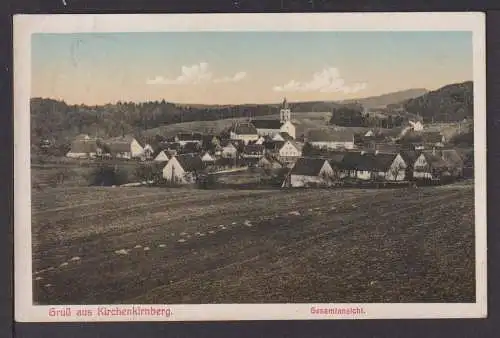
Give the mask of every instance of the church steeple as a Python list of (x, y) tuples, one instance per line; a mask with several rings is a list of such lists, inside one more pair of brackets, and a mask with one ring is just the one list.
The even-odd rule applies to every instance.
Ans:
[(288, 106), (288, 103), (286, 97), (285, 97), (283, 101), (281, 110), (280, 111), (280, 122), (283, 123), (284, 123), (291, 120), (291, 111)]

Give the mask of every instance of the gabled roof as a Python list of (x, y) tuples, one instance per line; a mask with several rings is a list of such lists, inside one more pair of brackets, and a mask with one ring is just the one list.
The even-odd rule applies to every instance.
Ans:
[(243, 149), (243, 153), (249, 154), (262, 153), (263, 153), (265, 149), (263, 145), (261, 144), (247, 144)]
[(273, 129), (278, 130), (281, 128), (282, 124), (280, 120), (268, 119), (270, 120), (261, 119), (263, 120), (253, 120), (251, 121), (255, 128), (260, 129)]
[(265, 141), (263, 144), (264, 148), (270, 150), (274, 150), (281, 149), (285, 143), (284, 141)]
[(432, 151), (430, 152), (424, 152), (420, 155), (423, 155), (425, 159), (428, 164), (429, 165), (434, 168), (447, 168), (449, 165), (449, 163), (443, 159), (442, 158), (442, 157), (432, 153)]
[(255, 135), (257, 134), (257, 130), (253, 124), (251, 123), (245, 122), (241, 122), (243, 123), (238, 123), (234, 125), (231, 129), (235, 134), (240, 135)]
[(203, 169), (204, 167), (203, 162), (199, 156), (191, 154), (188, 154), (184, 155), (179, 155), (175, 156), (175, 157), (179, 163), (186, 172), (199, 171)]
[(70, 153), (96, 153), (97, 149), (99, 148), (95, 139), (91, 139), (87, 140), (83, 139), (79, 139), (74, 141), (73, 141), (71, 145)]
[(302, 157), (297, 159), (291, 171), (291, 174), (309, 176), (318, 176), (326, 160), (319, 158), (314, 158)]
[(339, 130), (318, 129), (314, 129), (308, 131), (307, 135), (306, 135), (308, 142), (353, 142), (354, 138), (354, 134), (352, 132), (345, 130), (337, 131)]
[(407, 164), (408, 165), (413, 165), (416, 160), (420, 154), (420, 153), (415, 151), (405, 150), (406, 151), (401, 151), (400, 154), (403, 159)]
[(432, 150), (424, 151), (424, 154), (429, 154), (429, 156), (434, 157), (438, 157), (443, 160), (451, 166), (463, 166), (464, 161), (463, 160), (459, 153), (454, 149), (446, 149), (444, 150), (438, 150), (434, 151)]
[(130, 136), (126, 136), (122, 137), (117, 137), (109, 139), (103, 142), (108, 146), (111, 153), (117, 153), (130, 152), (131, 150), (131, 144), (135, 139), (134, 137)]

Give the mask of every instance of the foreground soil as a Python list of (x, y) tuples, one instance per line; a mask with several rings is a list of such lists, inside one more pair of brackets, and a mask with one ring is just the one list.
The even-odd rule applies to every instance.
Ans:
[(32, 199), (33, 296), (35, 304), (137, 304), (222, 303), (333, 302), (337, 303), (374, 302), (475, 302), (474, 194), (472, 184), (460, 183), (451, 186), (371, 190), (352, 189), (296, 190), (220, 190), (216, 191), (154, 188), (50, 188), (34, 191)]

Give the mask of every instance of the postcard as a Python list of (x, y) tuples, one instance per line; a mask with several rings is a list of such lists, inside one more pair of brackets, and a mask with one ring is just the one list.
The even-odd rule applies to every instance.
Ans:
[(15, 318), (20, 322), (292, 320), (382, 319), (387, 318), (482, 318), (487, 317), (486, 226), (486, 131), (485, 14), (469, 13), (216, 14), (64, 15), (18, 15), (14, 17), (15, 189)]

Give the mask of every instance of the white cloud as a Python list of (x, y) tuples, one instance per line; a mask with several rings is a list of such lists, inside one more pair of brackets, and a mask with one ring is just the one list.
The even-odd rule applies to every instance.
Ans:
[(337, 68), (331, 67), (322, 70), (322, 71), (314, 73), (312, 79), (307, 82), (299, 82), (294, 79), (283, 85), (273, 87), (273, 91), (284, 92), (310, 92), (317, 91), (325, 93), (326, 92), (342, 92), (346, 94), (358, 92), (366, 88), (367, 84), (365, 83), (356, 83), (352, 85), (346, 85)]
[(234, 82), (238, 82), (242, 80), (246, 77), (247, 73), (245, 72), (239, 72), (234, 75), (235, 76), (229, 77), (225, 77), (219, 78), (214, 80), (215, 83), (223, 83)]
[(208, 63), (204, 62), (199, 62), (201, 63), (189, 66), (181, 66), (181, 74), (175, 78), (171, 79), (158, 76), (152, 79), (148, 79), (146, 83), (152, 85), (159, 84), (170, 85), (191, 84), (214, 83), (218, 83), (237, 82), (242, 80), (247, 76), (246, 72), (239, 72), (232, 76), (231, 77), (213, 78), (213, 73), (210, 71)]

